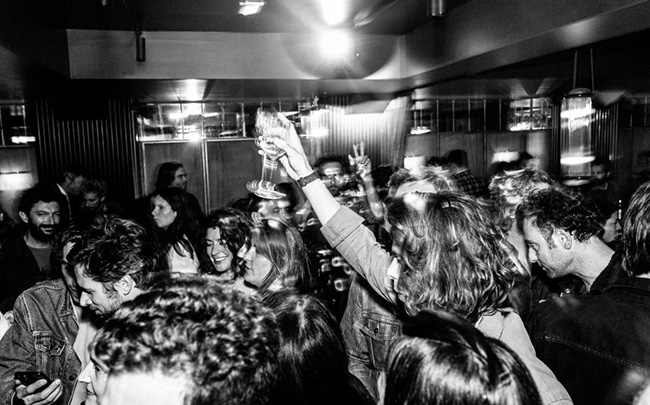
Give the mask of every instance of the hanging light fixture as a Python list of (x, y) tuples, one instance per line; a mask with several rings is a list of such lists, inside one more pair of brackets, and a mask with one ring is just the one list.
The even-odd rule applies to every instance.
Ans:
[(447, 10), (446, 0), (429, 0), (428, 3), (428, 15), (432, 17), (439, 17), (443, 15)]
[(593, 87), (593, 52), (590, 60), (592, 88), (576, 87), (578, 52), (574, 53), (573, 89), (566, 94), (562, 101), (560, 117), (561, 162), (563, 175), (566, 185), (578, 185), (585, 184), (589, 181), (590, 169), (589, 163), (594, 160), (591, 143), (591, 124), (594, 112), (592, 105)]
[(141, 27), (136, 27), (135, 33), (136, 37), (136, 62), (146, 62), (146, 40), (144, 36), (143, 37), (143, 32)]

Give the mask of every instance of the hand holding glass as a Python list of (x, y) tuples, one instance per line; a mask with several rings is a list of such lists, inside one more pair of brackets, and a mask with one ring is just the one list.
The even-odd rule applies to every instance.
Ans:
[(257, 111), (255, 128), (256, 138), (256, 144), (263, 152), (263, 162), (261, 179), (252, 181), (247, 183), (247, 189), (262, 198), (269, 199), (281, 199), (286, 195), (275, 190), (276, 185), (272, 180), (278, 165), (277, 159), (283, 155), (284, 151), (278, 148), (272, 141), (274, 138), (286, 140), (291, 124), (288, 120), (279, 118), (279, 113), (259, 108)]

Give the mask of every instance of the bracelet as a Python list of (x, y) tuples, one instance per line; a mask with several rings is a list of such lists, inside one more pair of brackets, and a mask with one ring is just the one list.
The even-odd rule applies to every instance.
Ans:
[(318, 174), (314, 171), (313, 172), (306, 176), (302, 177), (297, 180), (298, 185), (302, 188), (306, 186), (308, 184), (318, 179), (320, 179), (319, 178)]

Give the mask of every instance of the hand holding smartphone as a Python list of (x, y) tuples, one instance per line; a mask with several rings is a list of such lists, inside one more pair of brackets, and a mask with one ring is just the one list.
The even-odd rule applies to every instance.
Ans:
[(27, 371), (23, 372), (17, 372), (14, 374), (15, 382), (15, 394), (12, 399), (12, 404), (17, 405), (31, 404), (46, 405), (54, 404), (61, 396), (63, 391), (61, 381), (57, 379), (53, 382), (45, 373), (34, 371)]
[(40, 380), (45, 380), (46, 384), (42, 387), (44, 388), (51, 384), (52, 381), (50, 379), (47, 375), (39, 371), (27, 371), (23, 372), (16, 372), (14, 375), (14, 379), (19, 380), (23, 385), (28, 386)]

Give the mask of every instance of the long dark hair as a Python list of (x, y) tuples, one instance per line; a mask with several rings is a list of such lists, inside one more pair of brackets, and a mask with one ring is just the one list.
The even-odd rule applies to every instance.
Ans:
[(364, 389), (360, 394), (348, 371), (348, 360), (341, 330), (335, 317), (323, 303), (313, 296), (296, 294), (288, 290), (265, 294), (262, 302), (274, 312), (280, 333), (280, 349), (278, 359), (279, 395), (279, 403), (312, 405), (346, 403), (363, 404), (365, 399), (370, 397)]
[(457, 404), (472, 405), (542, 405), (539, 393), (530, 373), (520, 358), (510, 349), (498, 340), (487, 337), (472, 325), (453, 315), (442, 311), (424, 311), (404, 322), (403, 331), (405, 336), (395, 342), (389, 350), (384, 405), (426, 404), (437, 405)]
[(175, 162), (165, 162), (161, 164), (159, 169), (156, 184), (156, 191), (169, 187), (174, 180), (177, 169), (184, 167), (181, 163)]
[(172, 247), (180, 256), (185, 256), (185, 252), (189, 252), (192, 257), (197, 257), (201, 263), (204, 261), (206, 255), (202, 253), (200, 238), (200, 232), (198, 222), (189, 206), (189, 200), (187, 194), (184, 190), (176, 188), (166, 188), (155, 191), (151, 196), (152, 201), (157, 195), (165, 200), (177, 214), (173, 222), (165, 229), (159, 228), (151, 221), (153, 234), (165, 251), (169, 251)]

